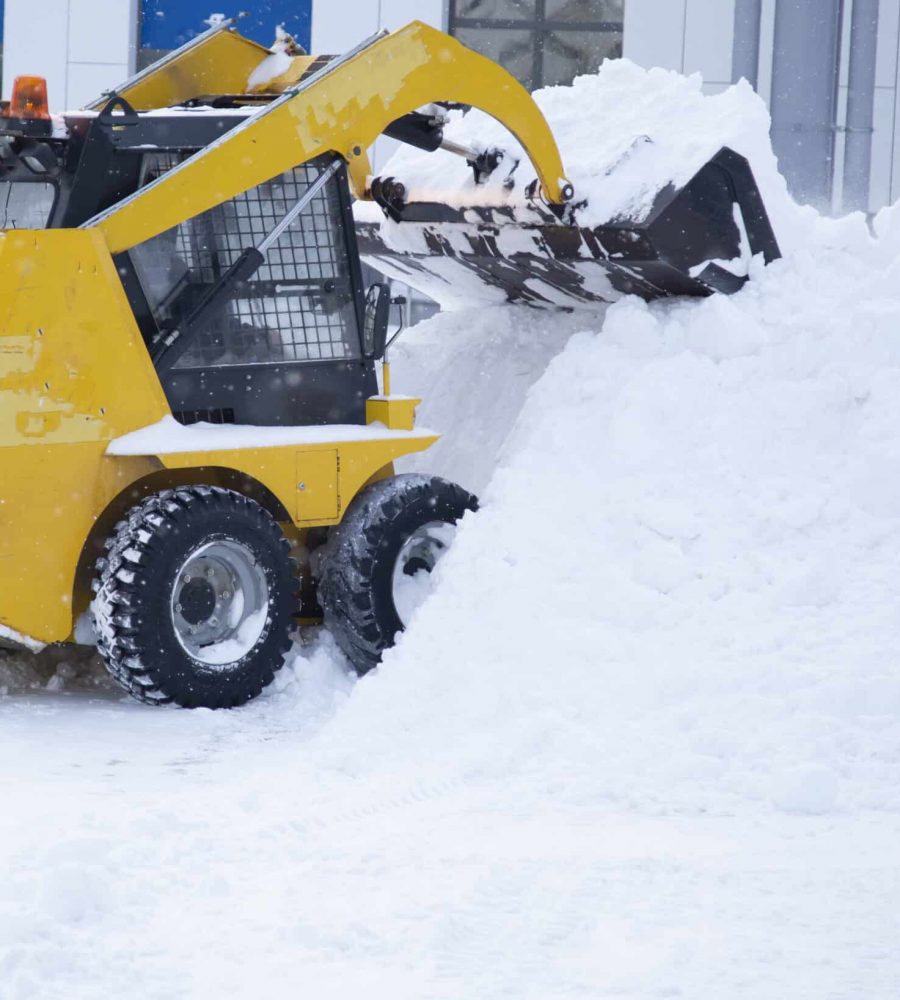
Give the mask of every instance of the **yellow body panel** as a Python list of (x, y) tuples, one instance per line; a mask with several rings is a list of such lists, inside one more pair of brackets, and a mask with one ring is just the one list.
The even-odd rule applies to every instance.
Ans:
[(112, 260), (99, 234), (88, 230), (14, 230), (0, 233), (0, 447), (25, 445), (48, 446), (73, 443), (101, 443), (160, 418), (169, 411), (164, 395), (143, 343)]
[(349, 502), (374, 475), (402, 455), (424, 450), (437, 440), (437, 435), (424, 434), (411, 437), (393, 437), (387, 432), (384, 438), (296, 445), (160, 454), (157, 459), (169, 470), (207, 467), (236, 469), (262, 484), (281, 500), (297, 527), (327, 526), (339, 522)]
[[(385, 427), (396, 430), (411, 430), (414, 426), (416, 409), (422, 399), (411, 397), (382, 395), (366, 399), (366, 414), (368, 422), (381, 422)], [(384, 391), (389, 392), (387, 385)]]
[(65, 638), (71, 630), (74, 573), (83, 547), (98, 515), (118, 492), (159, 465), (146, 457), (116, 462), (103, 458), (109, 439), (161, 418), (169, 411), (110, 256), (98, 234), (87, 231), (22, 231), (0, 232), (0, 526), (0, 624), (42, 640)]
[(504, 69), (445, 34), (417, 21), (376, 39), (356, 53), (325, 68), (144, 189), (87, 224), (100, 229), (112, 253), (119, 253), (321, 154), (336, 153), (348, 161), (357, 196), (363, 171), (357, 163), (388, 124), (401, 116), (434, 101), (453, 101), (478, 107), (507, 126), (529, 154), (547, 199), (559, 203), (566, 181), (558, 149), (547, 122), (527, 91)]
[[(201, 36), (164, 58), (116, 89), (114, 93), (124, 98), (137, 110), (149, 110), (173, 106), (200, 95), (239, 94), (246, 92), (248, 80), (252, 72), (269, 53), (265, 47), (224, 28)], [(100, 110), (107, 102), (109, 97), (105, 96), (87, 105), (89, 109)]]
[(428, 447), (436, 437), (393, 435), (386, 429), (385, 439), (154, 455), (112, 456), (105, 453), (111, 439), (159, 422), (170, 410), (104, 241), (97, 230), (0, 231), (0, 626), (41, 642), (63, 641), (71, 636), (74, 615), (85, 608), (88, 597), (79, 571), (122, 513), (149, 491), (186, 482), (262, 484), (275, 498), (297, 528), (337, 523), (350, 500), (366, 482), (383, 475), (397, 456)]

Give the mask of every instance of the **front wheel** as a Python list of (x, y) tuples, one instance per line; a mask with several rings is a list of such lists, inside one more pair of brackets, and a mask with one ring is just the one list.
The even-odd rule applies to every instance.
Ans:
[(258, 694), (272, 679), (290, 647), (298, 581), (288, 544), (276, 522), (259, 504), (233, 491), (210, 487), (183, 487), (151, 495), (127, 514), (107, 543), (107, 555), (99, 561), (92, 610), (99, 651), (110, 673), (137, 699), (154, 704), (173, 702), (185, 707), (236, 707)]
[(418, 475), (400, 475), (371, 484), (354, 499), (340, 525), (333, 529), (321, 557), (318, 595), (326, 624), (358, 673), (362, 675), (377, 665), (385, 649), (393, 645), (396, 634), (404, 629), (428, 588), (428, 576), (448, 547), (458, 521), (469, 510), (477, 510), (477, 499), (459, 486), (441, 478)]

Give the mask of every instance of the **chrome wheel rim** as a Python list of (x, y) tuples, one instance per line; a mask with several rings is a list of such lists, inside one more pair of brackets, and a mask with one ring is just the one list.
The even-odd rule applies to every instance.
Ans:
[(213, 666), (222, 666), (236, 662), (256, 645), (266, 628), (269, 592), (265, 571), (258, 563), (249, 548), (237, 541), (225, 539), (202, 544), (189, 555), (176, 574), (171, 597), (171, 611), (175, 634), (182, 648), (194, 659)]
[(439, 560), (445, 554), (457, 526), (441, 521), (428, 522), (414, 531), (406, 540), (397, 555), (392, 576), (392, 593), (395, 609), (404, 629), (429, 592), (428, 578)]

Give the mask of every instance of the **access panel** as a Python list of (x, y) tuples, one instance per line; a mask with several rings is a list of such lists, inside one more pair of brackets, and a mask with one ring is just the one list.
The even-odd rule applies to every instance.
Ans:
[(296, 462), (297, 481), (296, 504), (296, 521), (319, 522), (337, 518), (339, 509), (338, 484), (338, 453), (336, 449), (312, 449), (297, 451)]

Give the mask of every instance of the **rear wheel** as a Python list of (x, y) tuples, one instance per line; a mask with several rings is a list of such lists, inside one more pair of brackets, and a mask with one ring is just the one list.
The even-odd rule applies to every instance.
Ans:
[(138, 700), (156, 704), (174, 702), (185, 707), (233, 707), (248, 701), (270, 683), (289, 649), (298, 581), (285, 538), (272, 517), (257, 503), (233, 491), (209, 487), (185, 487), (154, 494), (132, 509), (107, 542), (107, 556), (99, 561), (92, 612), (100, 652), (110, 673)]
[(378, 664), (385, 649), (394, 644), (396, 634), (404, 629), (428, 588), (428, 576), (449, 546), (457, 522), (467, 510), (477, 510), (477, 499), (459, 486), (441, 478), (416, 475), (399, 475), (368, 486), (354, 499), (340, 525), (333, 529), (321, 557), (318, 595), (326, 624), (358, 673), (363, 674)]

